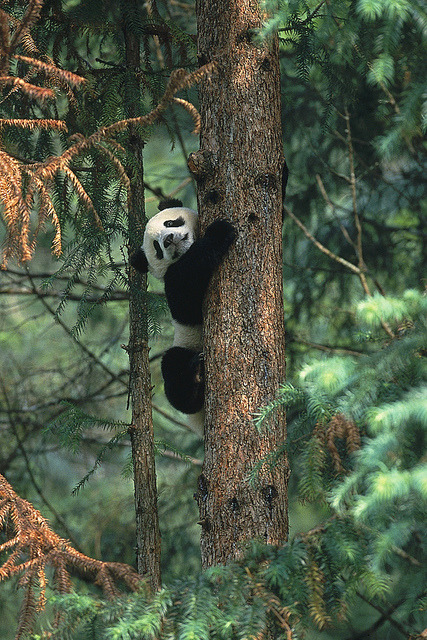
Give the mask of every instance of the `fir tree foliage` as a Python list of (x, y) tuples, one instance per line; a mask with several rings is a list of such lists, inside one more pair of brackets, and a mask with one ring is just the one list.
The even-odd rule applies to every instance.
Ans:
[[(171, 540), (166, 561), (182, 545), (181, 579), (151, 595), (143, 584), (137, 593), (110, 599), (86, 594), (87, 586), (76, 582), (78, 592), (51, 595), (55, 583), (45, 585), (48, 601), (58, 609), (57, 626), (47, 628), (44, 638), (261, 638), (274, 631), (275, 637), (297, 640), (309, 630), (321, 639), (325, 628), (343, 625), (342, 638), (363, 637), (366, 617), (356, 621), (362, 603), (377, 613), (370, 630), (381, 638), (421, 636), (426, 605), (425, 546), (426, 484), (425, 452), (426, 410), (426, 298), (420, 292), (423, 270), (425, 152), (421, 136), (426, 127), (423, 101), (425, 16), (418, 0), (367, 0), (306, 3), (282, 1), (266, 4), (273, 17), (265, 25), (266, 34), (278, 30), (282, 45), (285, 151), (291, 171), (286, 200), (313, 238), (356, 269), (362, 259), (362, 273), (375, 291), (371, 296), (361, 289), (359, 275), (319, 251), (290, 219), (285, 220), (285, 292), (289, 356), (288, 379), (270, 406), (261, 408), (255, 419), (257, 429), (267, 429), (279, 406), (287, 409), (289, 431), (287, 445), (264, 463), (271, 465), (286, 451), (292, 466), (291, 483), (301, 502), (323, 507), (327, 519), (305, 533), (297, 532), (278, 550), (253, 542), (241, 563), (194, 575), (187, 522), (180, 533), (174, 515), (191, 504), (197, 469), (164, 470), (173, 499), (165, 508), (163, 539)], [(35, 23), (25, 44), (41, 64), (46, 53), (58, 67), (47, 83), (55, 88), (56, 100), (33, 100), (35, 88), (23, 99), (18, 91), (8, 93), (2, 107), (1, 145), (9, 155), (12, 174), (20, 162), (30, 168), (67, 152), (76, 139), (86, 138), (126, 117), (127, 104), (135, 104), (142, 116), (155, 108), (164, 93), (170, 72), (181, 66), (192, 69), (196, 65), (191, 8), (185, 3), (178, 19), (170, 13), (171, 3), (143, 3), (136, 15), (128, 3), (94, 2), (61, 4), (45, 0), (40, 23)], [(110, 138), (97, 141), (52, 176), (50, 198), (63, 232), (60, 268), (39, 289), (32, 278), (33, 290), (47, 294), (67, 276), (55, 313), (58, 320), (65, 318), (72, 299), (78, 296), (73, 345), (90, 329), (90, 319), (100, 312), (105, 326), (110, 300), (128, 294), (122, 247), (131, 240), (126, 221), (128, 182), (136, 179), (137, 166), (126, 152), (131, 140), (125, 128)], [(52, 417), (42, 407), (54, 405), (61, 392), (73, 402), (53, 423), (43, 440), (59, 441), (73, 452), (85, 451), (86, 434), (113, 432), (107, 441), (102, 441), (81, 487), (117, 445), (126, 443), (127, 422), (99, 418), (92, 406), (93, 396), (101, 398), (100, 415), (108, 412), (101, 392), (113, 381), (125, 399), (128, 387), (120, 371), (101, 370), (107, 377), (101, 380), (88, 362), (83, 383), (90, 391), (80, 398), (80, 369), (59, 385), (54, 394), (49, 374), (39, 371), (34, 389), (25, 379), (14, 396), (15, 380), (5, 367), (2, 394), (9, 402), (4, 423), (11, 425), (1, 438), (5, 463), (19, 483), (41, 448), (37, 420), (44, 426)], [(164, 419), (158, 422), (157, 454), (173, 452), (186, 462), (202, 455), (199, 437)], [(143, 49), (137, 81), (124, 61), (124, 38), (119, 18), (124, 12)], [(165, 304), (161, 295), (143, 294), (151, 333), (156, 333)], [(161, 114), (174, 143), (183, 142), (171, 110)], [(1, 7), (18, 20), (26, 13), (23, 3), (9, 1)], [(30, 67), (18, 58), (9, 67), (16, 77), (24, 78)], [(47, 79), (41, 66), (32, 69), (31, 81), (43, 88)], [(35, 443), (23, 464), (14, 461), (27, 442)], [(79, 74), (86, 82), (72, 85), (59, 69)], [(149, 149), (151, 129), (140, 125), (136, 132)], [(363, 255), (357, 253), (358, 219), (363, 231)], [(51, 244), (53, 231), (40, 229), (39, 241)], [(42, 190), (34, 196), (35, 207), (49, 204)], [(14, 356), (23, 337), (14, 330)], [(35, 617), (31, 589), (26, 610)], [(33, 130), (24, 121), (30, 116), (39, 123)], [(156, 179), (166, 173), (163, 166), (154, 172)], [(50, 473), (43, 457), (42, 477)], [(149, 184), (157, 197), (165, 192)], [(165, 481), (158, 494), (164, 502)], [(351, 185), (351, 162), (356, 179)], [(329, 356), (318, 357), (318, 347)]]
[[(76, 281), (84, 274), (87, 285), (81, 296), (75, 328), (76, 336), (81, 334), (96, 305), (106, 303), (118, 284), (127, 287), (127, 280), (123, 273), (123, 256), (119, 247), (130, 243), (126, 219), (130, 184), (136, 172), (142, 170), (126, 150), (130, 138), (126, 125), (113, 137), (100, 138), (87, 145), (86, 140), (104, 128), (127, 118), (127, 107), (131, 102), (141, 118), (156, 106), (165, 90), (171, 71), (194, 64), (194, 48), (191, 37), (181, 29), (179, 22), (170, 21), (156, 10), (149, 12), (143, 4), (130, 7), (129, 3), (66, 3), (62, 7), (47, 0), (36, 4), (44, 19), (31, 21), (31, 35), (23, 40), (24, 53), (33, 53), (32, 64), (41, 66), (48, 78), (59, 76), (57, 100), (46, 104), (36, 102), (31, 108), (32, 117), (30, 131), (24, 127), (27, 103), (19, 99), (19, 92), (10, 92), (2, 107), (2, 134), (1, 147), (6, 150), (5, 160), (22, 173), (22, 199), (28, 198), (33, 178), (31, 168), (40, 164), (40, 179), (33, 188), (35, 209), (46, 209), (45, 199), (53, 212), (57, 232), (54, 240), (56, 255), (61, 255), (62, 265), (44, 285), (52, 284), (60, 274), (70, 274), (58, 312), (62, 312)], [(127, 68), (124, 61), (124, 44), (123, 19), (130, 30), (140, 38), (145, 46), (137, 80), (134, 70)], [(12, 0), (3, 6), (5, 21), (23, 19), (24, 6)], [(159, 308), (151, 297), (147, 305), (150, 328), (155, 332), (158, 328)], [(33, 243), (20, 253), (13, 240), (8, 250), (25, 261), (31, 257), (39, 231), (37, 227)], [(162, 64), (153, 56), (152, 43), (153, 36), (157, 37), (167, 52)], [(99, 281), (104, 285), (104, 294), (93, 304), (87, 304), (85, 299), (91, 295), (93, 285)], [(140, 136), (141, 144), (150, 138), (149, 127), (137, 124), (132, 134)], [(24, 73), (19, 61), (11, 60), (11, 68), (18, 76)], [(73, 156), (72, 164), (63, 160), (74, 146), (77, 151)], [(5, 181), (10, 183), (9, 169), (6, 165)], [(10, 227), (15, 230), (22, 223), (18, 220)], [(15, 149), (19, 150), (18, 160), (13, 160)], [(185, 109), (190, 104), (182, 99)], [(45, 222), (40, 217), (39, 228)], [(63, 131), (57, 130), (60, 123)], [(71, 86), (65, 86), (65, 79)]]
[[(97, 629), (94, 638), (139, 638), (143, 632), (147, 638), (161, 638), (237, 640), (253, 637), (263, 637), (269, 629), (277, 639), (302, 638), (312, 622), (318, 630), (345, 620), (351, 607), (364, 596), (380, 603), (390, 591), (391, 583), (389, 578), (372, 570), (366, 561), (369, 537), (339, 518), (318, 531), (293, 540), (278, 550), (255, 543), (248, 549), (244, 563), (214, 568), (195, 578), (174, 583), (154, 596), (143, 591), (111, 602), (98, 600), (96, 611), (92, 605), (73, 593), (71, 600), (77, 604), (80, 617), (75, 616), (76, 609), (69, 608), (70, 595), (55, 597), (55, 602), (63, 618), (54, 638), (62, 638), (71, 627), (73, 638), (82, 639), (89, 626)], [(417, 589), (411, 588), (412, 629), (419, 628), (422, 616), (414, 614), (421, 602), (414, 597)], [(411, 582), (405, 581), (406, 589)]]
[[(45, 428), (45, 437), (57, 440), (60, 445), (75, 455), (81, 451), (84, 445), (85, 438), (100, 431), (111, 431), (115, 434), (100, 447), (93, 464), (89, 470), (79, 481), (72, 491), (74, 495), (81, 490), (100, 467), (109, 453), (114, 450), (119, 443), (129, 444), (128, 440), (130, 424), (116, 420), (110, 420), (92, 415), (72, 403), (64, 403), (62, 413)], [(162, 438), (155, 438), (154, 445), (156, 454), (161, 456), (166, 451), (185, 462), (190, 462), (190, 457), (181, 448)], [(132, 477), (131, 460), (127, 460), (122, 470), (124, 476)]]
[[(326, 358), (307, 364), (294, 384), (285, 383), (275, 400), (257, 415), (257, 429), (266, 429), (279, 405), (287, 407), (289, 432), (287, 450), (299, 482), (299, 498), (304, 501), (325, 502), (330, 515), (323, 523), (305, 533), (297, 533), (279, 548), (268, 547), (256, 541), (249, 545), (240, 563), (214, 568), (198, 576), (173, 583), (154, 596), (143, 590), (111, 603), (99, 600), (85, 612), (83, 600), (79, 628), (74, 629), (72, 637), (81, 638), (90, 624), (97, 629), (94, 638), (142, 637), (233, 640), (264, 636), (268, 629), (277, 638), (301, 638), (313, 626), (317, 634), (331, 626), (338, 627), (351, 618), (359, 603), (367, 601), (384, 613), (391, 604), (392, 628), (403, 628), (415, 637), (421, 630), (425, 600), (425, 520), (427, 500), (426, 466), (424, 457), (427, 426), (427, 394), (425, 297), (419, 291), (409, 290), (401, 297), (373, 300), (358, 304), (355, 329), (368, 336), (369, 353), (356, 359), (343, 356)], [(54, 599), (64, 618), (54, 637), (62, 638), (76, 618), (68, 610), (69, 595)], [(383, 320), (386, 310), (394, 331), (400, 335), (393, 340), (384, 339)], [(72, 595), (77, 605), (80, 596)]]
[[(325, 91), (329, 103), (334, 101), (338, 84), (341, 95), (346, 97), (350, 104), (360, 90), (356, 86), (358, 74), (365, 76), (367, 83), (374, 86), (383, 93), (384, 99), (378, 108), (381, 115), (392, 119), (393, 123), (387, 135), (378, 139), (377, 143), (383, 152), (390, 153), (398, 148), (421, 140), (426, 129), (423, 63), (425, 52), (426, 18), (422, 3), (417, 0), (360, 0), (356, 3), (343, 0), (331, 3), (294, 0), (281, 0), (277, 3), (266, 0), (265, 5), (272, 18), (266, 22), (264, 33), (278, 32), (286, 52), (291, 52), (296, 58), (298, 73), (307, 81), (314, 68), (320, 69), (326, 81)], [(401, 97), (401, 101), (395, 98), (396, 91)]]
[[(356, 315), (362, 331), (368, 331), (371, 353), (357, 359), (333, 357), (306, 365), (299, 374), (299, 385), (285, 384), (278, 395), (278, 399), (258, 415), (258, 429), (280, 401), (288, 408), (288, 449), (294, 469), (299, 460), (299, 497), (304, 500), (325, 501), (330, 507), (333, 520), (319, 541), (322, 546), (322, 562), (326, 556), (323, 546), (331, 544), (337, 554), (326, 563), (329, 567), (350, 561), (361, 568), (359, 588), (379, 589), (379, 593), (386, 588), (401, 594), (411, 584), (411, 596), (405, 606), (413, 610), (420, 606), (423, 590), (424, 572), (420, 571), (425, 553), (425, 518), (427, 511), (427, 466), (425, 460), (427, 429), (426, 305), (426, 297), (418, 291), (408, 290), (399, 298), (375, 296), (359, 304)], [(399, 337), (384, 344), (380, 337), (384, 318), (391, 323)], [(354, 532), (353, 547), (340, 549), (339, 540), (347, 537), (352, 528)], [(347, 424), (347, 431), (335, 431), (338, 423)], [(358, 535), (364, 540), (363, 545), (356, 544)]]

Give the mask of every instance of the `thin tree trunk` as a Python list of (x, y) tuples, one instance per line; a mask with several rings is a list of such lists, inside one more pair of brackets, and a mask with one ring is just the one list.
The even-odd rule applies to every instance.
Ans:
[[(201, 150), (189, 158), (189, 165), (198, 182), (198, 198), (202, 230), (215, 218), (228, 217), (238, 229), (238, 240), (211, 283), (205, 306), (204, 320), (206, 385), (205, 459), (197, 493), (202, 529), (201, 543), (203, 567), (238, 559), (243, 544), (254, 537), (275, 546), (286, 540), (288, 530), (287, 509), (287, 463), (283, 454), (271, 468), (272, 457), (285, 438), (285, 415), (280, 409), (263, 433), (256, 432), (252, 415), (274, 398), (279, 384), (284, 380), (285, 368), (282, 278), (282, 201), (281, 178), (284, 160), (282, 150), (278, 48), (276, 39), (260, 45), (254, 40), (254, 31), (261, 26), (262, 18), (258, 3), (253, 0), (196, 0), (199, 63), (216, 61), (216, 74), (201, 83), (199, 90), (202, 121)], [(254, 481), (250, 480), (255, 465), (265, 459)]]
[[(132, 424), (130, 432), (134, 473), (135, 506), (136, 514), (136, 545), (137, 569), (140, 574), (146, 576), (154, 592), (161, 588), (160, 556), (160, 536), (157, 506), (157, 498), (152, 411), (152, 394), (149, 361), (148, 328), (146, 302), (147, 278), (130, 267), (129, 272), (130, 297), (129, 302), (129, 326), (130, 394), (132, 413)], [(141, 246), (145, 224), (142, 142), (136, 130), (130, 129), (128, 151), (132, 158), (129, 164), (129, 171), (132, 187), (128, 213), (129, 245), (129, 256)], [(139, 102), (133, 98), (138, 90), (136, 75), (140, 65), (140, 46), (138, 37), (125, 27), (124, 31), (127, 67), (135, 71), (135, 94), (128, 96), (127, 105), (128, 117), (134, 117), (138, 115), (136, 106)]]

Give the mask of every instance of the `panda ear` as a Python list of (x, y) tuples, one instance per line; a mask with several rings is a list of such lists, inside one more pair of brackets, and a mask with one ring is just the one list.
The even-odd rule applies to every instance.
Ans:
[(138, 271), (142, 273), (148, 273), (148, 262), (145, 254), (142, 248), (139, 248), (130, 258), (130, 264)]
[(183, 204), (180, 200), (176, 199), (167, 199), (160, 202), (159, 201), (158, 207), (159, 211), (161, 211), (168, 208), (181, 207), (183, 206)]

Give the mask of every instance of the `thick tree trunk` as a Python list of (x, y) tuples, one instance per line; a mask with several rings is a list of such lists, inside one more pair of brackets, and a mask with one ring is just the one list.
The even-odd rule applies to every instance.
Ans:
[[(146, 577), (154, 592), (161, 588), (160, 558), (161, 551), (158, 515), (152, 412), (152, 394), (149, 361), (148, 328), (146, 302), (147, 278), (130, 267), (129, 272), (130, 298), (129, 303), (129, 330), (130, 394), (132, 413), (132, 425), (129, 430), (131, 441), (134, 476), (136, 522), (136, 551), (138, 572)], [(128, 152), (132, 157), (129, 167), (132, 188), (128, 213), (129, 243), (129, 257), (141, 246), (145, 224), (142, 142), (136, 131), (130, 129)], [(139, 40), (130, 29), (124, 29), (127, 67), (138, 71), (140, 64), (140, 49)], [(137, 102), (130, 97), (127, 102), (128, 118), (137, 116)], [(135, 76), (135, 91), (133, 95), (137, 95), (138, 83)]]
[[(287, 538), (287, 463), (283, 455), (272, 469), (269, 464), (274, 453), (285, 439), (285, 415), (279, 410), (267, 428), (259, 434), (253, 426), (253, 414), (273, 398), (285, 374), (282, 280), (282, 204), (281, 177), (284, 160), (282, 148), (280, 104), (278, 48), (276, 39), (260, 45), (253, 36), (262, 21), (259, 5), (255, 0), (196, 0), (199, 63), (216, 61), (216, 73), (200, 85), (200, 107), (202, 119), (201, 150), (189, 158), (189, 165), (198, 182), (198, 196), (202, 230), (215, 218), (228, 217), (238, 229), (238, 240), (212, 281), (205, 305), (204, 321), (206, 381), (205, 459), (197, 493), (202, 529), (202, 563), (205, 567), (239, 558), (243, 542), (256, 538), (270, 544), (279, 544)], [(266, 458), (253, 482), (249, 479), (255, 465)]]

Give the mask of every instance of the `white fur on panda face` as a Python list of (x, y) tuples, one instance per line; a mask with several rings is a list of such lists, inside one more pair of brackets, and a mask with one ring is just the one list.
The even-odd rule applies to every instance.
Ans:
[(197, 212), (184, 207), (175, 207), (162, 210), (147, 222), (142, 248), (146, 256), (150, 272), (159, 279), (163, 279), (168, 267), (175, 262), (186, 252), (196, 239), (197, 235)]

